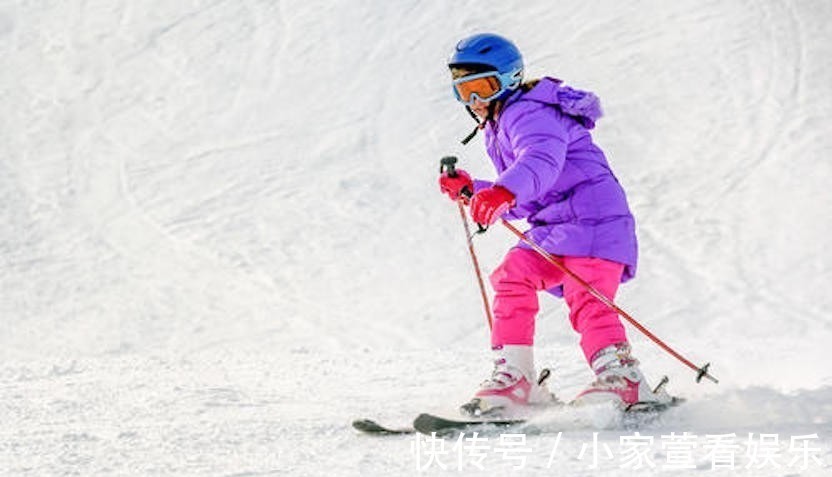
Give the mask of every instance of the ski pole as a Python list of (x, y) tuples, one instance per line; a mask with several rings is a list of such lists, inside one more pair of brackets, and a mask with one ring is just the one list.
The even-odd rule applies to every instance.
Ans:
[[(473, 239), (464, 206), (464, 200), (462, 196), (470, 196), (472, 192), (464, 188), (461, 192), (461, 196), (457, 199), (457, 203), (465, 232), (469, 251), (475, 271), (488, 324), (490, 330), (493, 325), (493, 318), (478, 260), (474, 248)], [(441, 159), (440, 164), (440, 172), (447, 172), (449, 177), (457, 177), (455, 166), (457, 159), (455, 156), (446, 156)]]
[(502, 224), (545, 259), (554, 265), (564, 273), (582, 286), (591, 294), (608, 307), (615, 311), (641, 332), (664, 350), (697, 373), (696, 383), (700, 382), (703, 377), (708, 379), (715, 383), (719, 382), (716, 378), (709, 374), (710, 363), (706, 363), (703, 367), (698, 367), (673, 349), (656, 336), (608, 298), (557, 260), (549, 253), (526, 236), (526, 235), (504, 219), (502, 219)]

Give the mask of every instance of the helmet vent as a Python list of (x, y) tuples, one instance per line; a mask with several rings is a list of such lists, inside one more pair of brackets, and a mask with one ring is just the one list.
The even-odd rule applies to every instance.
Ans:
[(481, 54), (485, 54), (492, 50), (492, 47), (490, 46), (486, 46), (486, 47), (480, 50), (479, 53)]

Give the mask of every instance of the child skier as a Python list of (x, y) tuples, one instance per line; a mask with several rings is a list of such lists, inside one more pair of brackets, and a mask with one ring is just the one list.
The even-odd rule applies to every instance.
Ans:
[[(571, 270), (612, 300), (620, 283), (634, 277), (637, 260), (635, 225), (622, 188), (589, 132), (601, 115), (599, 100), (594, 94), (570, 88), (557, 79), (549, 78), (523, 82), (523, 58), (513, 42), (494, 34), (479, 34), (460, 40), (448, 62), (453, 80), (453, 91), (484, 132), (486, 149), (498, 175), (494, 183), (473, 179), (461, 169), (453, 177), (446, 172), (439, 177), (440, 190), (456, 202), (466, 188), (471, 193), (470, 214), (476, 223), (489, 226), (501, 218), (526, 219), (532, 228), (525, 235), (559, 259)], [(625, 331), (616, 313), (522, 242), (512, 248), (490, 278), (495, 294), (493, 303), (494, 319), (491, 340), (495, 366), (490, 378), (483, 382), (465, 412), (483, 413), (495, 408), (530, 404), (550, 399), (550, 394), (536, 380), (533, 356), (534, 321), (539, 308), (536, 292), (546, 290), (567, 300), (572, 327), (580, 334), (582, 351), (597, 379), (578, 395), (576, 402), (612, 401), (621, 406), (642, 402), (665, 401), (666, 393), (653, 394), (631, 353)]]

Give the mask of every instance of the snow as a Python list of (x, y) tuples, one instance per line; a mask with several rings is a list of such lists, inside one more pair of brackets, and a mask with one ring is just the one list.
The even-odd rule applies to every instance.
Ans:
[[(671, 474), (826, 475), (832, 463), (832, 376), (826, 344), (832, 339), (832, 261), (826, 252), (831, 234), (832, 118), (832, 4), (823, 1), (527, 2), (362, 1), (18, 2), (0, 1), (0, 364), (0, 475), (419, 475), (413, 437), (373, 438), (352, 431), (350, 421), (363, 416), (402, 425), (421, 411), (452, 412), (489, 372), (488, 335), (456, 208), (435, 190), (439, 158), (453, 153), (475, 177), (494, 177), (480, 140), (460, 146), (473, 123), (451, 96), (444, 61), (457, 38), (478, 31), (497, 31), (515, 40), (525, 54), (529, 77), (553, 75), (601, 96), (606, 113), (594, 135), (626, 189), (638, 223), (641, 258), (638, 278), (621, 289), (617, 302), (696, 364), (710, 363), (721, 384), (695, 384), (692, 373), (629, 327), (635, 351), (649, 377), (670, 376), (669, 389), (689, 402), (638, 431), (655, 439), (649, 454), (657, 468), (621, 470), (619, 444), (633, 429), (568, 426), (562, 415), (545, 417), (543, 435), (528, 434), (526, 473), (546, 476), (559, 469), (572, 475)], [(538, 363), (555, 367), (554, 386), (562, 397), (572, 396), (591, 379), (560, 301), (544, 297), (538, 327)], [(696, 433), (695, 470), (663, 470), (662, 434)], [(778, 434), (783, 467), (749, 470), (748, 434)], [(705, 436), (734, 433), (739, 446), (736, 470), (712, 470)], [(482, 265), (491, 270), (514, 239), (499, 226), (475, 241)], [(790, 437), (813, 434), (820, 462), (790, 465)], [(577, 458), (594, 440), (616, 450), (616, 460)], [(485, 461), (490, 472), (509, 474), (513, 463), (492, 450)], [(484, 474), (470, 465), (457, 471), (450, 456), (448, 475)]]

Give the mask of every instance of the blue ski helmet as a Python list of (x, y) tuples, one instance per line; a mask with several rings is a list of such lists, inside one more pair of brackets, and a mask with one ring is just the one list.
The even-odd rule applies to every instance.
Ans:
[(516, 89), (522, 80), (523, 64), (522, 55), (516, 46), (509, 40), (496, 34), (488, 33), (481, 33), (464, 38), (458, 42), (453, 53), (448, 61), (449, 68), (458, 67), (462, 68), (467, 67), (479, 72), (496, 70), (502, 78), (510, 78), (513, 80), (508, 84), (503, 84), (506, 89)]

